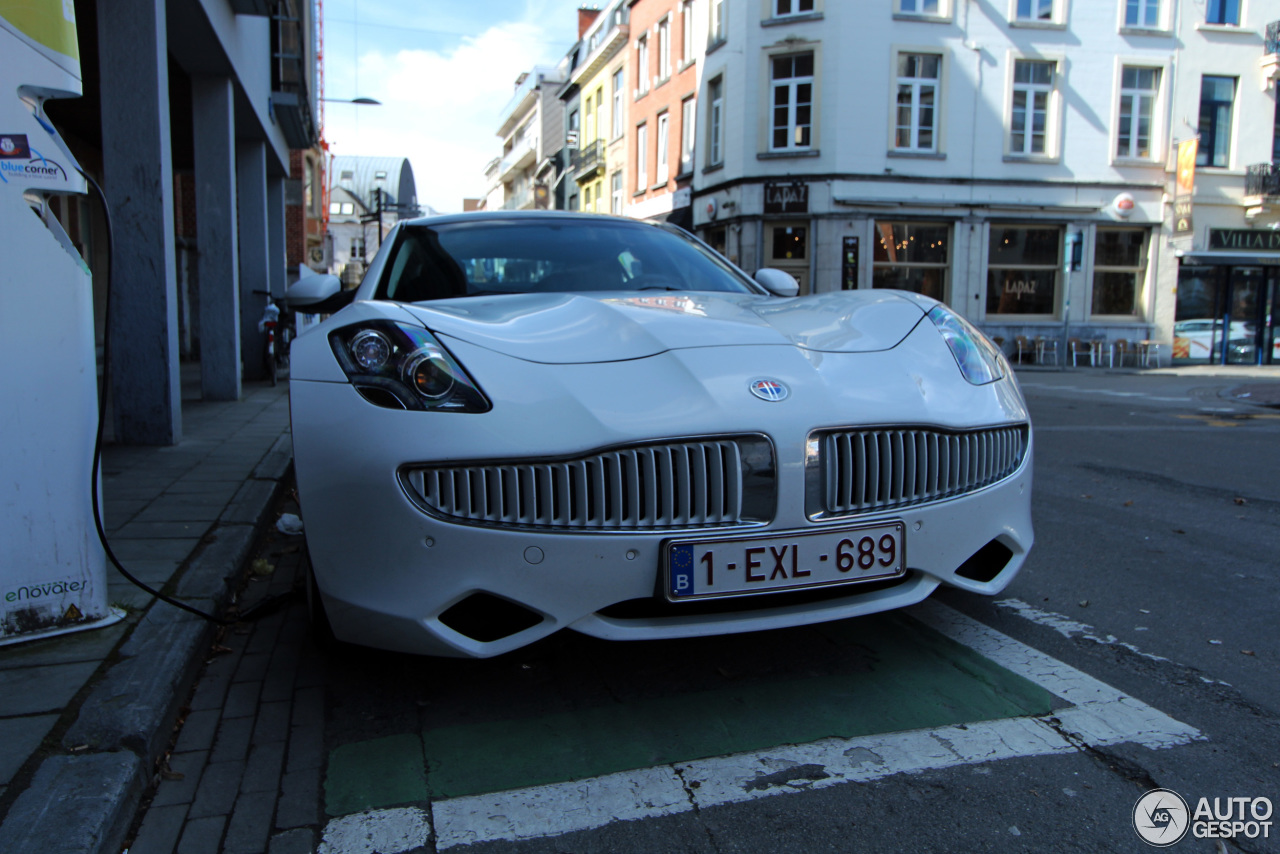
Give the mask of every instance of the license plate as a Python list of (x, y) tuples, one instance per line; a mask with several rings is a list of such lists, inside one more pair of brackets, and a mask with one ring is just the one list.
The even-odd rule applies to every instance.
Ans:
[(902, 522), (896, 521), (872, 525), (754, 538), (721, 538), (667, 542), (667, 598), (672, 601), (718, 597), (850, 583), (901, 575), (905, 566), (905, 530)]

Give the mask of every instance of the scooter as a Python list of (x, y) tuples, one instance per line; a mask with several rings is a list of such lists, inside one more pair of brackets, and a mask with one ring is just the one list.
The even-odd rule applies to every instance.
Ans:
[(277, 386), (280, 369), (288, 366), (288, 354), (291, 335), (287, 315), (282, 323), (282, 311), (269, 292), (256, 290), (253, 292), (268, 297), (263, 314), (258, 324), (258, 331), (265, 334), (265, 341), (263, 359), (264, 371), (272, 386)]

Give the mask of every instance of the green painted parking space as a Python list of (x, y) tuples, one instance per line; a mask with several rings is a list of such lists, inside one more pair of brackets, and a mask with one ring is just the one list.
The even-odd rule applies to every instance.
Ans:
[[(890, 614), (815, 627), (785, 638), (794, 645), (794, 668), (772, 668), (701, 689), (687, 685), (675, 693), (656, 688), (576, 706), (571, 700), (539, 713), (433, 726), (421, 732), (347, 744), (331, 751), (326, 781), (326, 812), (334, 816), (375, 808), (581, 779), (615, 772), (836, 737), (844, 738), (1048, 713), (1060, 702), (1044, 689), (904, 615)], [(770, 643), (767, 632), (744, 641), (744, 648)], [(809, 653), (799, 641), (822, 646), (821, 654)]]

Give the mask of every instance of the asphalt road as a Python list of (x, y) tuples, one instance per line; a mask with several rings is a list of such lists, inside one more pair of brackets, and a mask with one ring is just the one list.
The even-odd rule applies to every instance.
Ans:
[[(194, 698), (228, 697), (203, 703), (208, 743), (179, 734), (174, 762), (210, 761), (201, 778), (160, 784), (188, 790), (195, 806), (170, 806), (177, 850), (217, 850), (324, 851), (645, 852), (1150, 851), (1133, 828), (1135, 802), (1152, 788), (1174, 789), (1195, 809), (1199, 799), (1262, 798), (1280, 805), (1280, 485), (1280, 410), (1250, 402), (1280, 397), (1280, 380), (1119, 374), (1100, 371), (1023, 373), (1035, 427), (1035, 547), (1020, 576), (995, 600), (944, 590), (933, 599), (978, 622), (977, 633), (1017, 641), (1002, 666), (905, 616), (881, 616), (818, 628), (683, 642), (612, 644), (565, 633), (503, 658), (480, 662), (434, 660), (348, 649), (316, 666), (313, 652), (303, 648), (300, 667), (276, 667), (286, 643), (302, 643), (300, 606), (269, 624), (226, 637)], [(1137, 708), (1197, 735), (1161, 743), (1139, 731), (1115, 739), (1089, 738), (1038, 753), (1017, 740), (1019, 721), (1067, 719), (1068, 704), (1039, 687), (1091, 677), (1120, 692), (1097, 733)], [(278, 802), (233, 791), (224, 796), (230, 821), (212, 821), (213, 777), (235, 787), (229, 733), (261, 731), (272, 713), (289, 715), (294, 717)], [(466, 844), (446, 827), (449, 804), (507, 788), (526, 792), (503, 806), (482, 806), (478, 823), (519, 825), (518, 813), (571, 831), (533, 839)], [(1175, 852), (1280, 851), (1280, 816), (1270, 815), (1269, 835), (1182, 839)], [(612, 804), (611, 773), (621, 771), (633, 810), (579, 822), (554, 792), (586, 790), (589, 804)], [(724, 797), (712, 796), (720, 755), (748, 751), (761, 771)], [(963, 761), (917, 762), (911, 745), (956, 747), (966, 736), (1000, 743)], [(835, 781), (820, 754), (884, 765), (861, 779)], [(297, 547), (276, 541), (262, 546), (280, 572), (292, 567)], [(343, 822), (371, 807), (384, 821), (341, 836)], [(299, 732), (317, 732), (323, 705), (323, 746), (298, 748)], [(905, 730), (933, 732), (933, 740), (893, 742)], [(679, 808), (661, 808), (674, 780)], [(1241, 400), (1230, 393), (1247, 384), (1261, 392)], [(249, 767), (259, 745), (245, 736)], [(272, 673), (289, 674), (292, 684), (274, 684)], [(163, 788), (157, 803), (177, 804)], [(298, 724), (305, 707), (314, 727)]]

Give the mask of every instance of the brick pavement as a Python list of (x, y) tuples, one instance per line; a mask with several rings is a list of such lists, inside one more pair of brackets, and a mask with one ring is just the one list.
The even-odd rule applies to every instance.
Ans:
[[(282, 534), (269, 527), (253, 548), (252, 560), (264, 560), (274, 568), (268, 576), (249, 573), (241, 594), (242, 607), (248, 607), (268, 596), (296, 593), (285, 607), (256, 621), (219, 631), (175, 732), (164, 766), (148, 791), (133, 830), (128, 854), (205, 854), (289, 854), (314, 851), (322, 827), (321, 792), (324, 752), (326, 658), (309, 640), (302, 576), (303, 537)], [(292, 498), (286, 498), (277, 511), (298, 513)]]

